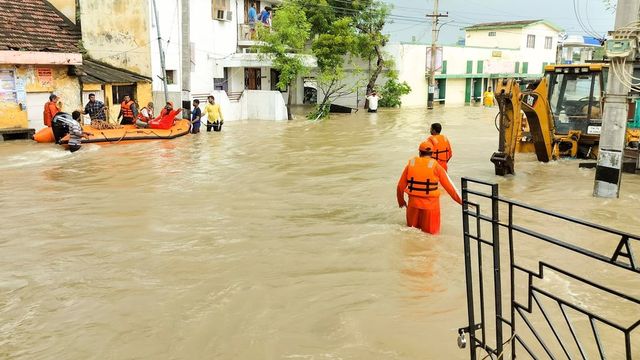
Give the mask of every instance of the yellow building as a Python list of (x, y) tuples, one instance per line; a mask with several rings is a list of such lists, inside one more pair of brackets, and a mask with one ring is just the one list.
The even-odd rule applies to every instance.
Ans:
[[(97, 98), (109, 106), (110, 119), (115, 119), (119, 113), (122, 96), (127, 93), (137, 100), (142, 107), (152, 100), (151, 77), (151, 52), (149, 32), (150, 25), (148, 1), (138, 1), (130, 2), (119, 0), (50, 0), (49, 2), (70, 19), (73, 19), (81, 30), (82, 48), (85, 60), (90, 60), (95, 66), (88, 66), (85, 70), (94, 70), (99, 71), (95, 79), (100, 79), (100, 83), (88, 83), (83, 80), (83, 101), (86, 102), (88, 93), (95, 93)], [(110, 66), (111, 70), (106, 73), (102, 72)], [(133, 75), (130, 79), (126, 74)]]
[(45, 0), (0, 0), (0, 8), (12, 21), (0, 23), (0, 128), (3, 133), (11, 133), (13, 129), (39, 128), (44, 126), (42, 117), (44, 106), (50, 94), (54, 93), (61, 98), (62, 111), (72, 111), (80, 105), (80, 86), (77, 78), (68, 74), (69, 66), (82, 64), (82, 56), (78, 47), (80, 34), (72, 23), (53, 9)]
[[(39, 129), (43, 127), (43, 113), (44, 105), (52, 93), (59, 95), (61, 111), (70, 112), (83, 108), (89, 93), (95, 93), (99, 99), (109, 106), (109, 117), (115, 121), (120, 109), (119, 104), (124, 94), (130, 95), (143, 106), (151, 100), (151, 65), (146, 2), (135, 6), (121, 6), (124, 2), (116, 0), (95, 1), (79, 0), (81, 11), (76, 8), (76, 0), (0, 0), (0, 8), (11, 21), (0, 23), (0, 128), (4, 133), (23, 132), (19, 129)], [(76, 23), (76, 13), (81, 13), (80, 21)]]

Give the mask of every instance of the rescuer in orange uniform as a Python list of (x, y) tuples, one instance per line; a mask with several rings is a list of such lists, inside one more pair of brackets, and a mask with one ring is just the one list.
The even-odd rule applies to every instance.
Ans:
[(51, 127), (53, 118), (57, 113), (61, 111), (58, 105), (59, 97), (56, 95), (52, 94), (49, 96), (49, 100), (44, 106), (43, 117), (44, 123), (47, 127)]
[[(431, 143), (425, 141), (419, 145), (419, 157), (415, 157), (409, 161), (400, 178), (397, 187), (397, 200), (400, 208), (407, 207), (406, 214), (407, 226), (418, 228), (425, 232), (432, 234), (439, 234), (440, 226), (440, 189), (443, 188), (457, 203), (462, 204), (461, 198), (445, 171), (432, 156)], [(404, 192), (409, 195), (408, 206), (404, 198)]]
[(430, 146), (433, 152), (431, 156), (438, 161), (438, 162), (444, 169), (446, 172), (448, 169), (448, 162), (451, 158), (453, 154), (449, 140), (443, 135), (440, 134), (442, 129), (441, 124), (437, 123), (432, 123), (430, 130), (431, 136), (425, 141), (430, 144)]

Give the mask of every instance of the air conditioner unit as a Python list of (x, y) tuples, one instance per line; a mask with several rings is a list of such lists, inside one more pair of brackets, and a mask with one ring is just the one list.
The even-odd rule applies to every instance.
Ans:
[(226, 20), (228, 21), (232, 21), (233, 19), (233, 11), (226, 11)]

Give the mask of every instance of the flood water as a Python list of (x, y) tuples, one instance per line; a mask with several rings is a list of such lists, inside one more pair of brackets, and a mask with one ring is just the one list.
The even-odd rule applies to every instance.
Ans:
[(404, 211), (397, 208), (394, 187), (408, 159), (414, 155), (431, 122), (441, 122), (455, 149), (449, 172), (458, 188), (462, 175), (498, 182), (504, 196), (635, 233), (640, 233), (640, 176), (625, 175), (620, 200), (591, 198), (594, 170), (578, 169), (578, 161), (564, 160), (542, 165), (531, 155), (520, 156), (514, 177), (497, 178), (489, 159), (498, 142), (493, 122), (496, 109), (461, 107), (434, 110), (408, 109), (334, 116), (323, 122), (310, 122), (302, 118), (289, 122), (227, 122), (222, 133), (203, 133), (170, 141), (111, 145), (86, 145), (74, 155), (52, 145), (20, 141), (0, 143), (0, 358), (29, 359), (467, 359), (469, 351), (456, 348), (457, 329), (466, 325), (461, 208), (445, 195), (442, 199), (442, 235), (432, 236), (404, 227)]

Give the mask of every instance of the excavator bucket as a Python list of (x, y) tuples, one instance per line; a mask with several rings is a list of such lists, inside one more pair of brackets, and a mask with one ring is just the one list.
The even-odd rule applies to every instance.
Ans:
[(515, 174), (514, 167), (514, 160), (509, 154), (498, 152), (494, 152), (490, 159), (494, 164), (495, 170), (495, 174), (499, 176), (511, 175)]

